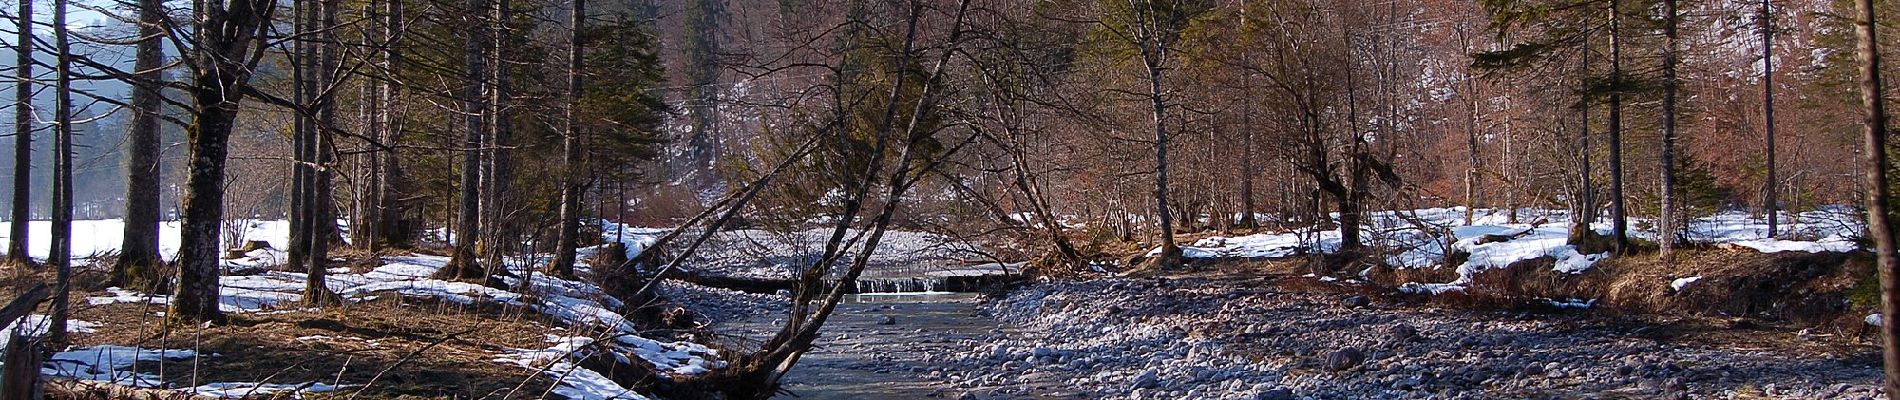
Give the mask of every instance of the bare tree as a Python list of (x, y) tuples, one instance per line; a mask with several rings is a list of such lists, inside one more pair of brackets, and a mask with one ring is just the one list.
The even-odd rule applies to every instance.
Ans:
[(1151, 118), (1155, 159), (1153, 196), (1155, 201), (1161, 250), (1154, 260), (1154, 266), (1163, 269), (1177, 268), (1184, 262), (1182, 250), (1174, 238), (1174, 222), (1169, 200), (1169, 166), (1168, 159), (1170, 136), (1167, 128), (1170, 93), (1164, 76), (1176, 59), (1175, 44), (1195, 14), (1205, 10), (1207, 6), (1191, 0), (1128, 0), (1125, 19), (1120, 27), (1110, 27), (1121, 40), (1133, 46), (1138, 52), (1147, 85), (1145, 96)]
[(221, 29), (185, 29), (191, 36), (189, 50), (183, 51), (192, 75), (188, 91), (192, 97), (192, 123), (188, 126), (189, 156), (180, 248), (178, 279), (167, 317), (173, 320), (223, 322), (224, 316), (218, 307), (219, 226), (223, 218), (224, 177), (229, 140), (241, 101), (251, 91), (250, 79), (265, 50), (265, 32), (270, 27), (276, 0), (235, 0), (229, 1), (195, 0), (194, 5), (194, 26)]

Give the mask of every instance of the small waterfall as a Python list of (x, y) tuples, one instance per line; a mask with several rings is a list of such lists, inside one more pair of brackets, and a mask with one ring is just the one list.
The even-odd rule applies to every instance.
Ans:
[(944, 277), (921, 277), (873, 278), (862, 278), (856, 281), (855, 289), (857, 294), (874, 293), (904, 293), (927, 292), (945, 292), (946, 284)]
[[(1022, 264), (937, 265), (877, 266), (868, 269), (850, 286), (845, 287), (851, 294), (940, 293), (981, 291), (985, 287), (1017, 278), (1016, 272)], [(843, 271), (834, 271), (834, 275), (823, 280), (827, 286), (838, 283)]]

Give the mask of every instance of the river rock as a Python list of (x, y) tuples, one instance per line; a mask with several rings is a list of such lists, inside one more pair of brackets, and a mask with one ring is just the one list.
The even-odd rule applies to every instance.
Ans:
[(1285, 388), (1274, 388), (1259, 393), (1253, 398), (1256, 400), (1295, 400), (1292, 390)]
[(1389, 331), (1389, 338), (1396, 342), (1404, 342), (1409, 341), (1417, 337), (1418, 333), (1417, 329), (1409, 325), (1403, 324), (1399, 324), (1391, 327)]
[(1371, 302), (1369, 297), (1361, 295), (1352, 295), (1354, 296), (1349, 296), (1343, 299), (1343, 304), (1349, 307), (1356, 308), (1369, 306)]
[(1351, 347), (1346, 347), (1337, 350), (1330, 354), (1327, 360), (1327, 367), (1332, 370), (1337, 371), (1343, 371), (1354, 367), (1365, 361), (1365, 355), (1361, 350)]
[(1136, 389), (1144, 389), (1156, 387), (1159, 382), (1158, 374), (1153, 368), (1145, 371), (1134, 379), (1131, 386)]
[(877, 323), (880, 325), (892, 325), (896, 324), (896, 319), (892, 316), (886, 315)]

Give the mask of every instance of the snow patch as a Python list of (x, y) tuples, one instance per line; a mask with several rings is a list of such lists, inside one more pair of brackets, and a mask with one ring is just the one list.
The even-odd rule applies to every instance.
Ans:
[(1692, 277), (1680, 278), (1672, 281), (1670, 285), (1673, 291), (1679, 292), (1685, 287), (1702, 279), (1701, 275)]

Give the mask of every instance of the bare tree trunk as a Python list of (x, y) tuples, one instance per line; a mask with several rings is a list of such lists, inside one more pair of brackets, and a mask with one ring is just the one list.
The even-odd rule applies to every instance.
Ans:
[[(1578, 140), (1578, 162), (1577, 187), (1572, 202), (1570, 231), (1566, 243), (1577, 247), (1581, 251), (1593, 253), (1601, 251), (1596, 242), (1597, 235), (1591, 226), (1597, 215), (1596, 194), (1592, 174), (1593, 163), (1591, 156), (1592, 152), (1590, 119), (1592, 110), (1591, 101), (1586, 97), (1581, 102), (1581, 108)], [(1587, 52), (1582, 56), (1580, 76), (1591, 76), (1591, 55)], [(1587, 80), (1581, 84), (1588, 85)]]
[(137, 45), (135, 65), (136, 74), (131, 101), (133, 115), (127, 133), (126, 169), (127, 177), (123, 238), (120, 254), (112, 269), (112, 280), (116, 285), (143, 291), (151, 291), (164, 284), (163, 266), (158, 247), (161, 169), (160, 116), (164, 106), (160, 82), (164, 77), (163, 33), (167, 17), (162, 0), (139, 0), (139, 41)]
[(47, 262), (57, 269), (47, 337), (48, 343), (65, 344), (67, 321), (70, 316), (69, 308), (73, 210), (73, 145), (72, 58), (69, 28), (67, 24), (68, 0), (55, 0), (53, 20), (57, 60), (56, 65), (55, 146), (54, 187), (52, 212), (51, 245)]
[(269, 25), (275, 0), (247, 0), (217, 1), (197, 0), (193, 2), (199, 26), (217, 26), (225, 29), (193, 29), (197, 45), (185, 55), (195, 65), (190, 92), (193, 98), (193, 122), (187, 129), (189, 152), (179, 259), (179, 276), (167, 316), (170, 320), (224, 322), (224, 316), (218, 308), (219, 236), (223, 213), (224, 177), (229, 138), (253, 69), (261, 57), (263, 32)]
[(306, 286), (304, 293), (306, 303), (315, 306), (326, 306), (340, 303), (341, 298), (327, 288), (328, 252), (337, 235), (334, 189), (336, 119), (335, 88), (337, 82), (336, 72), (339, 66), (339, 38), (334, 34), (340, 5), (340, 0), (316, 0), (320, 8), (320, 19), (315, 21), (322, 31), (323, 44), (318, 49), (316, 84), (322, 91), (315, 96), (314, 150), (316, 167), (311, 177), (313, 181), (308, 203), (315, 218), (311, 221)]
[(1358, 88), (1352, 50), (1355, 45), (1349, 23), (1341, 22), (1341, 28), (1344, 45), (1342, 61), (1344, 62), (1348, 114), (1346, 122), (1351, 143), (1348, 156), (1347, 186), (1343, 192), (1336, 192), (1339, 209), (1339, 229), (1341, 233), (1340, 254), (1355, 255), (1364, 248), (1361, 232), (1363, 223), (1362, 212), (1367, 190), (1366, 178), (1368, 157), (1365, 152), (1366, 140), (1357, 123), (1359, 119), (1358, 102), (1356, 94)]
[(563, 172), (559, 214), (560, 219), (555, 258), (548, 268), (551, 275), (572, 278), (580, 225), (580, 202), (583, 189), (580, 174), (581, 153), (580, 144), (581, 129), (578, 123), (578, 109), (581, 90), (584, 59), (585, 0), (573, 0), (572, 7), (569, 58), (567, 77), (566, 98), (568, 102), (564, 117), (565, 131), (562, 143), (563, 151)]
[(440, 278), (463, 280), (485, 280), (486, 271), (478, 264), (475, 245), (480, 237), (479, 214), (481, 154), (485, 132), (486, 58), (485, 49), (489, 46), (484, 15), (492, 4), (485, 0), (468, 0), (465, 9), (468, 27), (463, 50), (465, 68), (462, 111), (463, 128), (465, 137), (455, 225), (453, 229), (454, 250), (450, 261), (433, 275)]
[[(16, 55), (14, 121), (15, 145), (11, 212), (7, 258), (9, 265), (31, 265), (31, 260), (28, 249), (31, 202), (31, 169), (33, 120), (32, 89), (34, 64), (33, 57), (34, 29), (18, 29), (18, 37), (15, 43)], [(33, 22), (32, 1), (21, 0), (18, 6), (18, 26), (31, 26)]]
[[(378, 82), (377, 102), (383, 107), (376, 111), (381, 130), (377, 132), (377, 140), (386, 147), (376, 156), (380, 158), (374, 209), (376, 225), (372, 234), (375, 238), (370, 246), (373, 250), (379, 246), (405, 247), (409, 245), (411, 227), (404, 215), (401, 202), (406, 195), (402, 174), (401, 156), (395, 147), (402, 134), (398, 109), (399, 86), (385, 82)], [(394, 74), (398, 68), (400, 59), (399, 49), (403, 24), (403, 0), (384, 0), (383, 35), (384, 42), (379, 55), (384, 73)]]
[(1890, 207), (1891, 197), (1888, 176), (1890, 165), (1887, 143), (1887, 118), (1881, 72), (1881, 61), (1878, 46), (1874, 4), (1872, 0), (1856, 0), (1856, 16), (1857, 58), (1861, 61), (1859, 87), (1865, 113), (1863, 141), (1864, 175), (1866, 183), (1867, 232), (1876, 252), (1878, 275), (1882, 293), (1880, 310), (1886, 321), (1880, 327), (1883, 358), (1885, 367), (1884, 384), (1886, 393), (1900, 393), (1900, 323), (1895, 320), (1900, 314), (1900, 256), (1897, 252)]
[[(374, 78), (364, 81), (359, 97), (365, 147), (364, 152), (356, 156), (358, 178), (354, 192), (352, 220), (350, 228), (352, 246), (375, 253), (383, 247), (379, 235), (382, 225), (378, 208), (381, 204), (382, 152), (394, 150), (383, 140), (385, 128), (381, 115), (390, 106), (382, 101), (380, 95), (384, 82)], [(363, 18), (370, 21), (381, 21), (374, 1), (364, 4), (361, 13)], [(363, 48), (374, 49), (380, 44), (366, 31), (358, 44)], [(374, 51), (365, 56), (366, 63), (379, 62), (382, 52)]]
[(1777, 194), (1778, 190), (1774, 112), (1773, 53), (1773, 20), (1772, 7), (1769, 0), (1762, 0), (1760, 8), (1763, 73), (1763, 123), (1766, 166), (1763, 191), (1763, 206), (1766, 215), (1767, 229), (1766, 237), (1773, 238), (1778, 236), (1779, 211)]
[(1252, 116), (1255, 99), (1251, 82), (1251, 74), (1243, 75), (1243, 101), (1241, 128), (1243, 145), (1241, 165), (1240, 199), (1242, 214), (1238, 221), (1239, 227), (1251, 231), (1257, 231), (1260, 227), (1256, 214), (1255, 192), (1254, 188), (1257, 171), (1256, 160), (1256, 138), (1258, 130), (1253, 126)]
[[(1464, 175), (1464, 198), (1465, 208), (1462, 222), (1469, 226), (1473, 223), (1475, 211), (1478, 207), (1479, 195), (1478, 182), (1481, 178), (1480, 135), (1478, 126), (1479, 112), (1475, 76), (1467, 76), (1465, 79), (1466, 93), (1464, 93), (1466, 142), (1467, 152), (1467, 168)], [(1465, 53), (1472, 53), (1472, 47), (1464, 28), (1457, 31)]]
[(512, 182), (512, 149), (508, 147), (512, 142), (510, 74), (507, 62), (510, 33), (509, 23), (512, 13), (510, 0), (498, 0), (493, 14), (495, 30), (493, 37), (491, 78), (493, 87), (490, 107), (491, 113), (489, 154), (486, 171), (483, 177), (486, 182), (486, 203), (483, 209), (486, 220), (483, 225), (488, 231), (483, 240), (483, 259), (492, 271), (490, 275), (505, 272), (502, 260), (508, 246), (503, 244), (513, 228), (510, 216), (513, 209)]
[(1610, 32), (1612, 69), (1611, 74), (1612, 89), (1609, 99), (1608, 134), (1609, 132), (1609, 163), (1611, 179), (1611, 196), (1610, 203), (1612, 223), (1612, 232), (1615, 254), (1626, 254), (1631, 250), (1628, 235), (1628, 221), (1624, 190), (1622, 147), (1622, 105), (1623, 75), (1621, 59), (1621, 48), (1622, 42), (1620, 30), (1621, 16), (1619, 2), (1612, 0), (1610, 4)]
[(1168, 50), (1165, 42), (1151, 26), (1154, 19), (1162, 18), (1153, 14), (1154, 10), (1150, 7), (1137, 6), (1134, 11), (1136, 15), (1135, 41), (1141, 55), (1149, 89), (1147, 95), (1151, 108), (1154, 138), (1155, 164), (1155, 183), (1154, 194), (1159, 233), (1162, 246), (1154, 265), (1161, 269), (1179, 268), (1184, 261), (1182, 251), (1174, 238), (1174, 222), (1171, 215), (1168, 194), (1168, 150), (1169, 136), (1166, 126), (1166, 103), (1164, 98), (1163, 77), (1164, 64)]
[(293, 101), (300, 107), (306, 108), (295, 112), (292, 129), (293, 153), (291, 164), (292, 174), (289, 220), (288, 257), (284, 268), (295, 271), (308, 269), (309, 252), (313, 242), (312, 226), (315, 219), (312, 191), (315, 156), (315, 137), (313, 116), (309, 108), (315, 104), (316, 78), (315, 51), (311, 40), (303, 37), (315, 30), (316, 0), (293, 0), (293, 32), (300, 38), (292, 43), (291, 54), (286, 55), (291, 65)]
[(1663, 4), (1665, 16), (1665, 36), (1666, 46), (1663, 53), (1663, 101), (1662, 105), (1663, 123), (1661, 157), (1661, 209), (1657, 225), (1661, 257), (1667, 259), (1673, 255), (1679, 230), (1675, 151), (1677, 112), (1677, 80), (1678, 48), (1677, 27), (1679, 18), (1676, 0), (1664, 0)]

